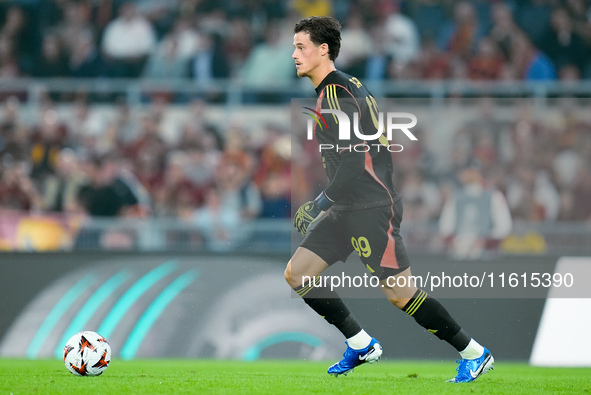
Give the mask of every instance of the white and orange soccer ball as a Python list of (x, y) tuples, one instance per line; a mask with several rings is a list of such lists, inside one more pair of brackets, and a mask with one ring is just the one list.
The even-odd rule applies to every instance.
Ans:
[(110, 346), (105, 338), (93, 331), (83, 331), (76, 334), (70, 338), (64, 348), (64, 363), (67, 369), (73, 374), (79, 376), (97, 376), (103, 373), (109, 365), (111, 358), (111, 350)]

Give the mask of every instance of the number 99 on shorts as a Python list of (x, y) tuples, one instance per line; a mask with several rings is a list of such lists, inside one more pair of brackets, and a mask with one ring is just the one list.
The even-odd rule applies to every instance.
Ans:
[(353, 237), (351, 239), (351, 243), (354, 249), (359, 255), (360, 257), (364, 257), (366, 258), (370, 256), (372, 251), (369, 242), (366, 237), (360, 236), (362, 237), (357, 238)]

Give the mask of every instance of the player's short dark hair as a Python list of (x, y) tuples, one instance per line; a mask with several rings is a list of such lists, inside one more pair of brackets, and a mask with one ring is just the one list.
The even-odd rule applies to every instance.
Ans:
[(317, 46), (326, 43), (329, 48), (329, 58), (334, 61), (337, 57), (339, 53), (341, 45), (341, 33), (340, 35), (341, 24), (335, 18), (323, 16), (314, 16), (303, 19), (295, 25), (294, 33), (304, 32), (310, 34), (310, 40)]

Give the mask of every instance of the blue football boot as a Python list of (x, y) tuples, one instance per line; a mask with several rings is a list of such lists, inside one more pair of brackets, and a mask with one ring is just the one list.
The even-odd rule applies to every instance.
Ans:
[(374, 338), (372, 338), (371, 342), (366, 348), (358, 350), (353, 349), (345, 342), (348, 345), (341, 361), (329, 367), (328, 374), (334, 375), (336, 377), (342, 374), (346, 375), (356, 367), (366, 362), (371, 363), (378, 361), (382, 354), (382, 348), (379, 342)]
[(488, 349), (484, 347), (484, 352), (481, 357), (473, 359), (463, 359), (456, 361), (460, 364), (456, 369), (458, 373), (455, 377), (446, 382), (460, 383), (464, 383), (473, 381), (483, 374), (487, 373), (490, 370), (494, 369), (494, 358)]

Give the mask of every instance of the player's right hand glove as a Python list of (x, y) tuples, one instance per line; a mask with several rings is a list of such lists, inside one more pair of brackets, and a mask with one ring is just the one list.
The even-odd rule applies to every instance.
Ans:
[(326, 209), (330, 208), (332, 205), (332, 200), (331, 202), (323, 191), (314, 201), (309, 201), (303, 204), (297, 211), (294, 218), (294, 226), (304, 237), (306, 234), (309, 226), (321, 219)]

